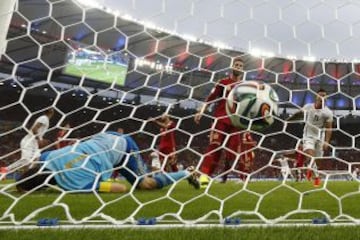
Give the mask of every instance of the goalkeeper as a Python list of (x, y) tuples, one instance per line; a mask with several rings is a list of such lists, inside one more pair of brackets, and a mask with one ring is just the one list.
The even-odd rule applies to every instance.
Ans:
[(17, 183), (17, 188), (20, 192), (40, 189), (45, 183), (56, 184), (65, 190), (72, 191), (82, 191), (117, 192), (124, 192), (128, 190), (125, 184), (118, 182), (112, 182), (106, 181), (110, 178), (114, 168), (122, 174), (129, 183), (135, 184), (138, 189), (152, 189), (161, 188), (174, 183), (180, 179), (187, 178), (190, 184), (199, 189), (199, 184), (192, 169), (166, 174), (160, 172), (152, 174), (148, 169), (139, 152), (139, 148), (133, 139), (129, 136), (114, 132), (106, 132), (97, 134), (85, 141), (73, 146), (69, 146), (56, 150), (43, 153), (40, 157), (37, 166), (30, 169), (21, 176)]

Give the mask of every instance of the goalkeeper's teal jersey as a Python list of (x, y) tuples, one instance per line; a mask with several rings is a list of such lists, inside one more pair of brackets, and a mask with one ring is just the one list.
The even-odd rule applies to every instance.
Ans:
[(98, 188), (99, 182), (104, 181), (110, 178), (113, 171), (113, 167), (120, 164), (129, 149), (127, 138), (133, 142), (133, 141), (130, 137), (123, 135), (116, 135), (116, 133), (107, 133), (99, 133), (88, 140), (72, 146), (68, 146), (61, 149), (52, 151), (42, 154), (41, 160), (45, 162), (45, 168), (56, 173), (54, 177), (59, 186), (67, 190), (89, 190)]

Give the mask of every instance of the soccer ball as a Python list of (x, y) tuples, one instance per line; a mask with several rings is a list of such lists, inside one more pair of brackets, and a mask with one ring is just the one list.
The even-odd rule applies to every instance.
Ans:
[(243, 129), (247, 129), (250, 124), (250, 129), (255, 130), (261, 130), (266, 128), (273, 124), (274, 120), (273, 116), (277, 114), (279, 99), (277, 93), (273, 90), (271, 86), (265, 83), (254, 81), (246, 81), (236, 85), (230, 92), (227, 98), (226, 105), (226, 110), (233, 126)]

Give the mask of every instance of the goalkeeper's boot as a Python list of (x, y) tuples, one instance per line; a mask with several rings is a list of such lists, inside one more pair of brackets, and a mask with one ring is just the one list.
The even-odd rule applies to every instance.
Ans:
[(200, 188), (204, 189), (205, 188), (209, 185), (210, 180), (208, 176), (204, 174), (202, 174), (201, 176), (200, 174), (199, 180), (200, 184)]
[(195, 189), (199, 189), (200, 188), (200, 184), (196, 173), (194, 170), (195, 170), (193, 166), (191, 166), (187, 168), (187, 171), (191, 172), (190, 173), (189, 177), (187, 179), (189, 184), (193, 186)]
[(320, 177), (315, 177), (314, 182), (313, 186), (314, 184), (314, 187), (320, 187), (321, 183)]

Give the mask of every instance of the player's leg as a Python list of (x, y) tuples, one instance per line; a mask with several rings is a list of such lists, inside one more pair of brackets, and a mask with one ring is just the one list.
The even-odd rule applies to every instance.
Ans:
[(172, 148), (166, 147), (164, 148), (160, 148), (159, 150), (164, 157), (163, 156), (163, 161), (162, 166), (164, 167), (163, 169), (167, 172), (174, 172), (178, 171), (176, 164), (176, 157), (175, 153), (174, 153)]
[[(120, 174), (124, 176), (129, 183), (133, 184), (137, 183), (137, 187), (140, 189), (146, 189), (148, 190), (158, 188), (162, 188), (166, 186), (170, 185), (182, 179), (187, 178), (193, 178), (193, 171), (186, 170), (175, 172), (165, 173), (161, 172), (157, 173), (154, 173), (152, 177), (150, 177), (151, 172), (139, 154), (133, 154), (127, 159), (124, 167), (119, 169)], [(198, 183), (196, 187), (193, 183), (196, 188), (200, 187)]]
[(200, 170), (203, 174), (200, 176), (199, 180), (202, 188), (206, 188), (210, 181), (209, 176), (211, 176), (217, 166), (221, 156), (222, 148), (221, 146), (225, 138), (224, 131), (226, 129), (226, 125), (220, 121), (215, 121), (214, 125), (213, 123), (213, 128), (210, 134), (210, 143), (206, 150), (205, 157), (202, 162), (200, 166)]
[(212, 174), (217, 166), (220, 159), (221, 153), (221, 147), (224, 137), (223, 131), (217, 128), (223, 124), (217, 123), (215, 129), (211, 131), (210, 136), (210, 143), (206, 150), (205, 157), (200, 167), (200, 171), (205, 174), (209, 176)]
[(17, 170), (21, 170), (21, 168), (26, 167), (31, 167), (32, 162), (40, 156), (40, 152), (39, 148), (38, 143), (34, 136), (30, 134), (28, 134), (21, 140), (20, 144), (21, 154), (21, 158), (15, 162), (6, 167), (6, 171), (9, 172), (13, 172)]
[(175, 183), (180, 180), (186, 178), (190, 184), (194, 186), (197, 190), (200, 186), (200, 185), (196, 178), (194, 171), (193, 173), (193, 169), (194, 168), (175, 172), (165, 173), (158, 173), (154, 174), (151, 178), (150, 176), (145, 176), (141, 178), (137, 186), (140, 189), (146, 190), (159, 189)]
[(167, 172), (169, 171), (168, 162), (168, 149), (165, 147), (160, 147), (159, 150), (159, 158), (161, 165), (161, 169)]
[(177, 164), (177, 157), (175, 153), (173, 152), (171, 152), (169, 156), (169, 162), (170, 168), (172, 172), (177, 172), (179, 170)]
[(306, 173), (306, 176), (307, 180), (311, 180), (313, 172), (312, 168), (315, 160), (314, 161), (315, 151), (315, 140), (310, 138), (307, 138), (303, 140), (303, 152), (304, 152), (309, 163), (308, 164), (308, 168), (309, 168)]
[(237, 156), (236, 153), (239, 153), (241, 150), (240, 143), (241, 145), (241, 138), (239, 133), (237, 133), (238, 129), (234, 129), (234, 127), (232, 130), (233, 134), (229, 136), (228, 137), (226, 145), (227, 149), (226, 148), (225, 156), (224, 173), (222, 177), (222, 181), (224, 184), (227, 180), (227, 176), (228, 178), (229, 171), (234, 164), (236, 160)]
[(296, 160), (295, 164), (296, 170), (296, 181), (302, 181), (304, 176), (303, 175), (304, 161), (305, 157), (303, 153), (301, 152), (297, 152), (296, 155)]
[(241, 172), (240, 174), (239, 172), (239, 176), (240, 182), (245, 180), (246, 179), (246, 175), (244, 175), (246, 167), (245, 166), (245, 154), (241, 154), (239, 160), (237, 164), (237, 170)]
[[(321, 185), (321, 181), (320, 176), (318, 171), (318, 167), (316, 163), (316, 159), (315, 158), (313, 166), (315, 178), (314, 179), (314, 185), (315, 187), (319, 187)], [(319, 141), (317, 141), (315, 145), (315, 151), (314, 156), (318, 158), (318, 157), (322, 157), (323, 155), (322, 143)]]

